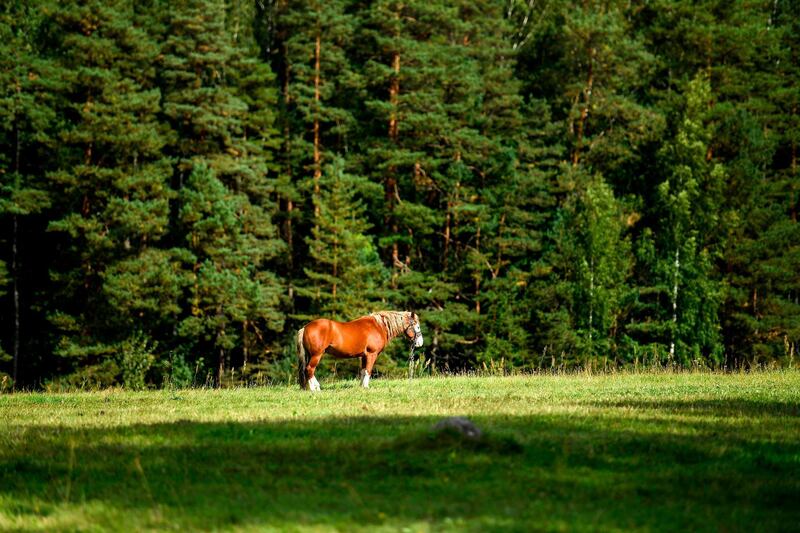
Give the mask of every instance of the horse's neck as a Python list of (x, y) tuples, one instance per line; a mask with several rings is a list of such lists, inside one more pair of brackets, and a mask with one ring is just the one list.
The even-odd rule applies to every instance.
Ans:
[(390, 340), (397, 336), (402, 330), (402, 321), (404, 320), (404, 316), (402, 312), (383, 311), (370, 314), (384, 329), (387, 336), (387, 340)]

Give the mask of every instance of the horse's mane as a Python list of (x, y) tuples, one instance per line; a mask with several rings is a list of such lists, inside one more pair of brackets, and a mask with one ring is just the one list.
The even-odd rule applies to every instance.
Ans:
[(378, 323), (384, 325), (388, 339), (392, 339), (406, 328), (405, 318), (412, 313), (405, 311), (379, 311), (370, 314)]

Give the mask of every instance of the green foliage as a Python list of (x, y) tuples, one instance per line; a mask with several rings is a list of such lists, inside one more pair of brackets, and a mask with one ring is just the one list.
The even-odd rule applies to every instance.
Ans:
[(667, 287), (672, 309), (672, 317), (667, 329), (669, 333), (670, 359), (677, 358), (680, 364), (687, 365), (694, 360), (706, 359), (719, 364), (721, 350), (718, 334), (717, 310), (720, 290), (717, 281), (713, 279), (711, 257), (717, 245), (719, 214), (722, 204), (722, 185), (726, 177), (723, 166), (707, 160), (707, 154), (711, 131), (703, 122), (710, 97), (710, 85), (706, 78), (699, 76), (690, 82), (686, 95), (686, 110), (674, 142), (666, 144), (662, 151), (665, 167), (673, 169), (672, 175), (659, 185), (656, 204), (661, 221), (661, 265), (656, 268), (661, 276), (660, 286)]
[[(420, 313), (427, 343), (420, 352), (431, 372), (474, 369), (615, 368), (644, 365), (741, 368), (797, 365), (800, 339), (800, 225), (800, 148), (800, 14), (796, 3), (687, 1), (482, 2), (427, 0), (225, 2), (221, 0), (170, 2), (17, 0), (0, 5), (0, 267), (0, 370), (20, 385), (106, 386), (123, 383), (118, 348), (138, 335), (151, 340), (152, 364), (144, 385), (265, 383), (285, 380), (293, 360), (291, 332), (319, 315), (348, 320), (375, 309), (411, 309)], [(394, 373), (407, 355), (398, 344), (378, 362), (380, 372)]]
[(298, 295), (308, 297), (313, 303), (311, 309), (315, 315), (331, 316), (340, 320), (346, 320), (351, 316), (359, 316), (379, 309), (380, 290), (389, 278), (370, 238), (366, 235), (371, 226), (365, 219), (364, 203), (360, 198), (374, 190), (376, 186), (364, 178), (346, 173), (341, 160), (336, 160), (326, 168), (320, 181), (321, 192), (315, 204), (319, 214), (313, 221), (314, 226), (307, 242), (312, 266), (305, 271), (310, 285), (298, 289)]
[(190, 387), (194, 382), (194, 374), (193, 370), (182, 351), (176, 350), (169, 354), (167, 358), (162, 361), (160, 370), (162, 378), (162, 384), (165, 388), (180, 389)]
[(157, 343), (153, 342), (140, 332), (136, 332), (131, 337), (120, 344), (118, 350), (118, 363), (121, 373), (121, 383), (125, 388), (133, 390), (143, 390), (146, 386), (146, 375), (154, 361), (154, 357), (152, 353), (157, 347)]
[(204, 340), (215, 348), (226, 350), (236, 346), (237, 336), (232, 329), (233, 324), (259, 320), (264, 321), (269, 328), (277, 330), (281, 328), (283, 318), (275, 309), (279, 304), (279, 288), (273, 276), (261, 274), (257, 271), (268, 251), (263, 250), (254, 236), (245, 232), (247, 196), (231, 194), (209, 169), (198, 165), (193, 172), (181, 192), (180, 219), (185, 227), (187, 243), (194, 264), (191, 271), (190, 314), (179, 325), (179, 334), (189, 339)]
[(552, 270), (543, 271), (534, 288), (536, 297), (545, 300), (539, 306), (548, 327), (540, 336), (548, 351), (568, 354), (568, 363), (593, 365), (598, 357), (605, 360), (618, 357), (619, 326), (624, 320), (625, 309), (624, 304), (630, 289), (627, 284), (632, 266), (630, 244), (625, 234), (625, 216), (610, 188), (599, 176), (587, 178), (579, 172), (574, 175), (576, 194), (568, 199), (554, 226), (551, 248), (546, 259)]

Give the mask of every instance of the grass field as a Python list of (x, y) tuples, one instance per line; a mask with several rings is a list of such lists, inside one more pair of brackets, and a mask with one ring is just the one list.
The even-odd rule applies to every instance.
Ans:
[[(360, 390), (354, 381), (334, 383), (315, 396), (290, 388), (0, 395), (0, 530), (24, 531), (137, 530), (467, 531), (594, 530), (752, 530), (800, 530), (800, 371), (732, 375), (696, 374), (506, 377), (460, 377), (373, 381), (371, 390)], [(448, 415), (467, 415), (485, 431), (478, 442), (431, 431), (433, 423)]]

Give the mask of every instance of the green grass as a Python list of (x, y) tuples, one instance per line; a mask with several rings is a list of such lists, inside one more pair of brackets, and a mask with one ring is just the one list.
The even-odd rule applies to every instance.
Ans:
[[(694, 374), (508, 377), (461, 377), (373, 381), (370, 391), (359, 390), (354, 381), (336, 383), (314, 395), (290, 388), (0, 395), (0, 531), (153, 530), (453, 531), (612, 530), (800, 530), (800, 371), (740, 375)], [(432, 433), (431, 425), (448, 415), (468, 415), (486, 432), (479, 443)]]

